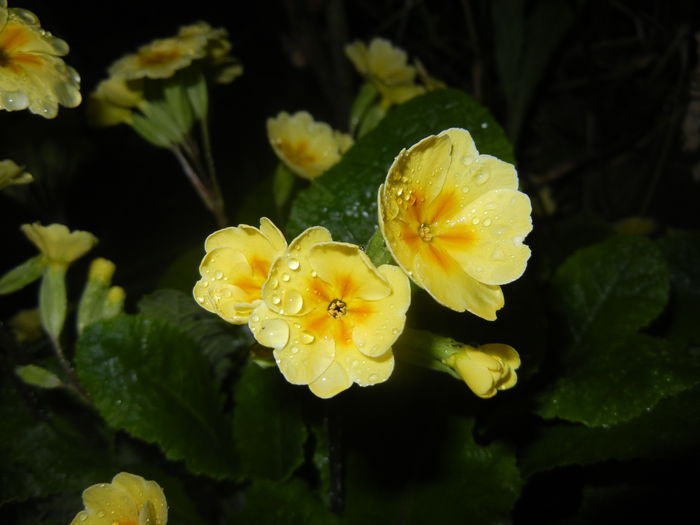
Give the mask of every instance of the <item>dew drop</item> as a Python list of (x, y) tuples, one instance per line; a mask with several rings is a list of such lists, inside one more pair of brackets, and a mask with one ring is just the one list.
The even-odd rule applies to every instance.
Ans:
[(274, 295), (273, 297), (272, 295), (271, 301), (273, 305), (278, 305), (281, 303), (281, 299), (278, 295)]
[(215, 273), (215, 279), (219, 280), (223, 278), (223, 273), (219, 271)]
[(393, 330), (392, 328), (392, 333), (393, 335), (397, 335), (398, 333), (398, 329), (394, 328)]
[(488, 128), (489, 124), (486, 122), (482, 122), (481, 124), (481, 128), (484, 129)]
[(294, 290), (290, 290), (285, 296), (284, 303), (283, 307), (288, 315), (294, 315), (298, 313), (302, 308), (303, 304), (303, 297), (298, 291)]
[(291, 277), (290, 276), (288, 273), (283, 273), (281, 276), (282, 281), (287, 282), (289, 282)]
[(311, 276), (315, 278), (316, 276), (317, 278), (317, 273), (315, 270), (311, 272)]
[(200, 303), (204, 303), (204, 298), (200, 296), (201, 297), (197, 297), (197, 301)]
[(504, 253), (500, 248), (496, 248), (493, 252), (491, 256), (491, 259), (496, 261), (505, 259), (504, 258)]
[(299, 348), (295, 346), (294, 345), (291, 349), (291, 353), (293, 354), (297, 354), (299, 352)]
[(483, 225), (487, 227), (491, 225), (492, 223), (491, 219), (488, 218), (484, 220)]
[(472, 219), (472, 224), (477, 225), (480, 223), (480, 219), (477, 217), (476, 217)]
[(272, 289), (277, 289), (279, 285), (279, 283), (277, 279), (276, 278), (272, 278), (271, 280), (270, 278), (269, 284)]
[(79, 518), (81, 522), (83, 522), (87, 520), (87, 514), (81, 513), (80, 518)]
[(473, 163), (474, 159), (472, 156), (466, 156), (462, 158), (462, 163), (467, 166), (471, 165)]
[(281, 348), (285, 346), (289, 339), (289, 327), (286, 321), (282, 319), (270, 319), (263, 322), (257, 338), (259, 342), (265, 346), (275, 348)]
[(251, 321), (256, 323), (260, 321), (259, 315), (255, 314), (251, 316)]
[(462, 192), (463, 193), (468, 193), (470, 189), (468, 186), (464, 186), (464, 188), (463, 186), (461, 190)]
[(310, 344), (314, 342), (315, 338), (315, 336), (309, 332), (303, 332), (301, 336), (301, 341), (305, 344)]
[(289, 269), (295, 271), (299, 269), (300, 265), (299, 261), (297, 259), (291, 258), (288, 261), (287, 266), (288, 264)]
[(377, 374), (370, 374), (368, 379), (370, 380), (368, 381), (373, 383), (377, 381), (378, 379), (378, 378)]
[(11, 92), (7, 93), (3, 93), (0, 97), (0, 100), (5, 108), (10, 111), (19, 110), (26, 108), (29, 104), (29, 100), (25, 94), (20, 92)]
[(100, 518), (104, 518), (106, 514), (104, 511), (99, 511), (97, 514), (98, 517)]
[(482, 185), (486, 183), (489, 180), (490, 176), (487, 172), (480, 171), (482, 172), (477, 173), (474, 179), (477, 185)]

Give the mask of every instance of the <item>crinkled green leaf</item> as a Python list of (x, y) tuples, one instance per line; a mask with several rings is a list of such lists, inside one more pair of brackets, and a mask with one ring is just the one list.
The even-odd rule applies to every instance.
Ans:
[(29, 259), (6, 273), (0, 277), (0, 295), (8, 294), (21, 289), (40, 278), (45, 268), (45, 261), (42, 255), (38, 255)]
[(308, 227), (316, 225), (325, 226), (333, 233), (334, 239), (364, 245), (375, 231), (377, 223), (377, 190), (386, 177), (388, 169), (401, 150), (409, 147), (426, 137), (452, 127), (464, 128), (470, 131), (480, 152), (490, 154), (509, 162), (513, 161), (512, 149), (501, 128), (488, 111), (474, 99), (462, 92), (443, 88), (415, 98), (393, 109), (376, 128), (357, 141), (343, 157), (341, 161), (321, 176), (313, 180), (309, 188), (300, 192), (293, 204), (287, 231), (290, 237), (296, 235)]
[(235, 472), (230, 446), (230, 436), (227, 430), (207, 360), (199, 351), (195, 342), (183, 329), (162, 319), (123, 315), (106, 321), (95, 323), (87, 328), (77, 343), (75, 359), (78, 374), (100, 414), (111, 427), (125, 430), (132, 435), (145, 441), (158, 444), (168, 458), (183, 461), (191, 471), (217, 478), (231, 477)]
[(238, 525), (331, 525), (338, 523), (338, 519), (327, 509), (310, 489), (301, 481), (295, 479), (285, 482), (259, 481), (254, 483), (245, 493), (242, 512), (234, 517), (230, 522)]
[(0, 504), (47, 496), (70, 490), (80, 490), (99, 481), (103, 476), (113, 475), (114, 465), (95, 432), (84, 432), (72, 425), (68, 419), (42, 407), (38, 402), (36, 406), (30, 406), (14, 387), (11, 378), (4, 376), (0, 379), (0, 464)]
[(537, 436), (519, 455), (519, 462), (525, 475), (573, 464), (585, 465), (612, 459), (622, 460), (645, 457), (659, 458), (682, 457), (697, 446), (700, 441), (700, 412), (697, 408), (700, 403), (700, 390), (695, 388), (659, 402), (653, 409), (643, 412), (639, 417), (616, 426), (591, 428), (583, 425), (559, 423), (541, 428)]
[(299, 389), (288, 384), (282, 377), (276, 367), (262, 368), (254, 363), (249, 363), (236, 385), (234, 395), (235, 405), (233, 423), (233, 432), (236, 450), (239, 456), (243, 475), (250, 477), (280, 480), (288, 478), (301, 464), (305, 458), (303, 448), (307, 435), (306, 428), (301, 415), (301, 409), (298, 397), (294, 395)]
[(348, 476), (346, 510), (348, 523), (393, 523), (400, 517), (400, 523), (407, 524), (442, 523), (508, 523), (512, 507), (519, 497), (522, 483), (513, 453), (503, 445), (495, 444), (484, 446), (477, 444), (473, 437), (473, 421), (454, 418), (448, 428), (443, 428), (444, 438), (439, 445), (431, 442), (414, 444), (421, 449), (412, 453), (410, 448), (402, 448), (410, 474), (409, 478), (397, 479), (392, 484), (380, 482), (388, 473), (373, 472), (373, 468), (354, 457), (347, 462)]

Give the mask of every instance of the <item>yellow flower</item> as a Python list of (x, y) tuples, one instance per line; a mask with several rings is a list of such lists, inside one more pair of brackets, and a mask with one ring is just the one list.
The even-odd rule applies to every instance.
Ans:
[(0, 0), (0, 109), (11, 111), (27, 109), (34, 113), (50, 119), (56, 116), (59, 104), (70, 108), (78, 106), (82, 99), (79, 91), (80, 79), (78, 73), (59, 58), (68, 54), (69, 48), (65, 41), (55, 37), (41, 27), (38, 18), (31, 12), (23, 9), (13, 8), (7, 9), (7, 0)]
[(29, 309), (21, 310), (8, 320), (8, 325), (18, 343), (31, 342), (38, 340), (42, 336), (43, 332), (38, 309)]
[(354, 245), (332, 241), (330, 233), (323, 227), (313, 227), (302, 233), (272, 265), (268, 279), (263, 288), (263, 303), (253, 311), (249, 323), (253, 335), (260, 344), (274, 348), (273, 354), (282, 374), (290, 383), (307, 385), (314, 394), (323, 398), (329, 398), (357, 383), (362, 387), (386, 381), (393, 371), (394, 359), (391, 347), (404, 328), (405, 315), (410, 303), (410, 285), (405, 275), (397, 266), (385, 265), (376, 268), (360, 248)]
[(83, 491), (82, 497), (85, 508), (76, 515), (70, 525), (166, 525), (168, 517), (168, 508), (166, 499), (162, 489), (155, 481), (146, 480), (140, 476), (124, 472), (115, 475), (110, 484), (102, 483), (91, 486)]
[(25, 171), (23, 167), (18, 165), (13, 160), (4, 160), (0, 162), (0, 190), (13, 185), (25, 184), (30, 183), (34, 180), (32, 175)]
[(78, 230), (72, 232), (64, 225), (55, 223), (44, 227), (39, 222), (21, 225), (21, 229), (25, 235), (40, 251), (51, 265), (67, 266), (82, 256), (95, 246), (98, 240), (92, 233)]
[(521, 242), (532, 228), (530, 215), (531, 209), (529, 197), (518, 191), (517, 175), (514, 166), (491, 156), (479, 154), (469, 133), (462, 129), (453, 128), (424, 139), (396, 157), (379, 192), (379, 224), (389, 250), (398, 263), (420, 287), (424, 288), (441, 304), (457, 311), (467, 310), (487, 320), (493, 320), (504, 302), (500, 285), (516, 280), (524, 271), (531, 250)]
[(339, 161), (343, 153), (349, 149), (353, 142), (351, 136), (334, 130), (326, 123), (314, 121), (311, 115), (304, 110), (291, 115), (283, 111), (275, 117), (267, 119), (267, 130), (270, 143), (277, 156), (288, 168), (301, 177), (309, 180), (316, 178)]
[(129, 80), (121, 76), (112, 76), (100, 82), (95, 90), (88, 99), (88, 114), (91, 124), (98, 126), (108, 126), (131, 122), (133, 110), (144, 102), (142, 79)]
[(520, 358), (516, 350), (510, 346), (503, 344), (487, 344), (481, 346), (477, 349), (466, 345), (458, 352), (443, 360), (444, 364), (453, 368), (475, 394), (483, 398), (489, 398), (495, 395), (498, 390), (503, 390), (513, 387), (517, 382), (516, 370), (520, 367)]
[(231, 82), (243, 73), (243, 69), (238, 60), (229, 55), (232, 46), (228, 38), (228, 32), (223, 28), (213, 28), (206, 22), (200, 21), (193, 24), (181, 27), (177, 36), (179, 38), (186, 38), (202, 36), (206, 39), (206, 45), (205, 60), (207, 63), (207, 69), (213, 71), (213, 77), (215, 82), (222, 84), (226, 84)]
[(359, 40), (345, 46), (345, 53), (353, 64), (360, 75), (373, 85), (382, 96), (384, 105), (399, 104), (424, 92), (424, 88), (415, 83), (416, 69), (407, 63), (407, 56), (404, 50), (392, 45), (391, 41), (381, 38), (374, 38), (368, 46)]
[(204, 308), (235, 324), (245, 324), (251, 312), (261, 301), (261, 289), (268, 276), (268, 271), (275, 258), (282, 254), (287, 245), (284, 236), (270, 220), (263, 217), (260, 221), (260, 228), (244, 225), (225, 228), (210, 235), (205, 242), (206, 254), (199, 267), (202, 278), (194, 285), (193, 294), (197, 302)]

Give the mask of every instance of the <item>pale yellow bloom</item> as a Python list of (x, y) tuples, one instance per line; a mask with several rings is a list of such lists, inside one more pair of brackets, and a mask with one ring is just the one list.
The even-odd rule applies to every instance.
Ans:
[(7, 0), (0, 0), (0, 109), (11, 111), (27, 109), (34, 113), (50, 119), (56, 116), (59, 104), (71, 108), (79, 105), (81, 101), (79, 75), (74, 69), (64, 63), (61, 57), (68, 53), (69, 48), (65, 41), (55, 37), (41, 27), (38, 18), (29, 11), (17, 8), (7, 8)]
[(213, 72), (213, 78), (215, 82), (222, 84), (226, 84), (231, 82), (243, 73), (243, 68), (239, 62), (229, 54), (232, 48), (232, 44), (228, 38), (228, 32), (223, 28), (213, 28), (206, 22), (200, 21), (193, 24), (181, 27), (177, 36), (179, 38), (188, 38), (202, 36), (206, 39), (206, 50), (204, 58), (206, 62), (206, 69)]
[(307, 179), (314, 179), (338, 162), (343, 154), (354, 142), (349, 135), (334, 130), (326, 123), (314, 121), (311, 115), (304, 110), (291, 115), (283, 111), (275, 117), (267, 119), (267, 130), (270, 143), (278, 158), (292, 171), (301, 177)]
[(110, 484), (104, 483), (93, 485), (83, 491), (82, 497), (85, 509), (79, 512), (69, 525), (166, 525), (168, 517), (168, 505), (162, 489), (155, 481), (146, 480), (140, 476), (124, 472), (115, 475)]
[(287, 245), (284, 236), (270, 220), (263, 217), (260, 221), (260, 228), (244, 225), (225, 228), (210, 235), (205, 242), (206, 254), (199, 267), (202, 278), (194, 285), (193, 294), (196, 301), (204, 308), (235, 324), (243, 324), (247, 322), (251, 311), (261, 302), (261, 289), (268, 276), (269, 269), (274, 260), (283, 253)]
[(290, 383), (306, 385), (319, 397), (329, 398), (348, 388), (354, 383), (364, 386), (376, 384), (387, 380), (394, 368), (394, 359), (391, 347), (404, 328), (406, 312), (410, 303), (410, 285), (405, 275), (397, 266), (385, 265), (376, 268), (360, 248), (352, 244), (333, 242), (330, 233), (323, 227), (313, 227), (303, 232), (273, 264), (263, 290), (263, 303), (251, 313), (249, 325), (254, 336), (260, 344), (274, 349), (273, 354), (281, 372)]
[(17, 185), (30, 183), (34, 180), (32, 175), (25, 171), (23, 167), (18, 165), (13, 160), (2, 160), (0, 163), (0, 190), (1, 190), (12, 185)]
[(418, 285), (426, 290), (440, 303), (456, 311), (469, 311), (485, 319), (493, 320), (504, 302), (500, 285), (516, 280), (524, 271), (531, 252), (522, 242), (532, 228), (530, 199), (518, 190), (518, 180), (514, 166), (489, 155), (479, 155), (469, 131), (453, 128), (424, 139), (396, 157), (379, 192), (379, 224), (389, 250), (398, 263)]
[(415, 83), (416, 69), (407, 63), (407, 56), (404, 50), (394, 46), (389, 40), (381, 38), (373, 38), (369, 46), (359, 40), (345, 46), (345, 53), (360, 75), (373, 85), (382, 96), (384, 105), (399, 104), (425, 92), (425, 88)]
[(142, 79), (129, 80), (121, 76), (112, 76), (100, 82), (95, 90), (88, 99), (88, 116), (91, 123), (98, 126), (108, 126), (132, 122), (133, 109), (144, 103)]
[(22, 225), (21, 229), (25, 235), (39, 250), (44, 256), (49, 264), (67, 266), (82, 256), (95, 246), (98, 240), (92, 233), (78, 230), (72, 232), (64, 225), (55, 223), (47, 226), (36, 223)]
[(454, 354), (443, 360), (444, 364), (453, 368), (475, 394), (480, 397), (485, 398), (493, 397), (500, 390), (504, 390), (513, 387), (517, 382), (517, 376), (516, 371), (521, 364), (519, 355), (515, 349), (508, 345), (502, 344), (487, 344), (474, 348), (465, 344), (460, 352)]
[(26, 342), (32, 342), (38, 340), (43, 334), (38, 308), (33, 309), (21, 310), (8, 320), (8, 325), (14, 336), (17, 342), (21, 343)]

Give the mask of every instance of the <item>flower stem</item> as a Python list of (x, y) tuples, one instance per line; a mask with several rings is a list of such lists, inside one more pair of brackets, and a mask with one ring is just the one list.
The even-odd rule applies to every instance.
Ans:
[(80, 383), (76, 373), (71, 364), (65, 355), (59, 340), (50, 335), (51, 343), (57, 358), (66, 375), (67, 381), (65, 385), (68, 389), (72, 390), (80, 399), (81, 401), (90, 406), (92, 405), (88, 395)]

